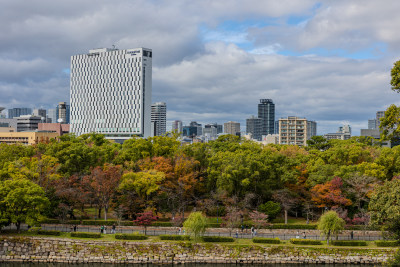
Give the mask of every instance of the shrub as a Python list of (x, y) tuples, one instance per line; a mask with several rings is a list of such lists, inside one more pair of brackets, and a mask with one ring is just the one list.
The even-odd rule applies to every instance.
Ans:
[(60, 236), (61, 234), (61, 232), (60, 231), (52, 230), (39, 230), (38, 229), (37, 234), (41, 235), (45, 235)]
[(290, 239), (290, 243), (294, 244), (305, 245), (322, 245), (322, 242), (319, 240), (303, 239)]
[(82, 232), (74, 232), (70, 233), (71, 238), (72, 237), (87, 238), (101, 238), (101, 234), (99, 233)]
[(346, 241), (334, 240), (336, 241), (331, 241), (331, 244), (335, 246), (367, 246), (367, 242), (365, 241), (353, 240), (355, 241)]
[(254, 238), (252, 239), (253, 243), (259, 243), (276, 244), (280, 244), (280, 242), (281, 242), (279, 238)]
[(400, 243), (398, 241), (394, 240), (376, 240), (375, 243), (378, 247), (393, 247), (400, 246)]
[(115, 238), (117, 239), (126, 240), (146, 240), (148, 237), (146, 235), (138, 234), (115, 234)]
[(159, 236), (161, 240), (183, 240), (181, 241), (186, 240), (190, 240), (190, 236), (186, 235), (161, 235)]
[(234, 242), (234, 238), (230, 237), (214, 236), (203, 236), (203, 241), (206, 242)]
[(151, 223), (151, 226), (166, 227), (171, 227), (173, 226), (172, 222), (164, 222), (159, 221)]
[(113, 220), (106, 220), (108, 221), (102, 220), (83, 220), (82, 223), (84, 225), (95, 225), (102, 226), (100, 225), (113, 226), (111, 225), (115, 224), (117, 225), (117, 221)]
[(207, 227), (210, 228), (220, 228), (221, 227), (221, 223), (207, 223)]
[(266, 226), (266, 229), (291, 229), (308, 230), (313, 230), (317, 229), (317, 225), (305, 224), (274, 224), (272, 225)]
[(158, 218), (157, 221), (162, 222), (167, 222), (171, 221), (171, 218), (167, 217), (162, 218), (164, 217), (160, 218)]

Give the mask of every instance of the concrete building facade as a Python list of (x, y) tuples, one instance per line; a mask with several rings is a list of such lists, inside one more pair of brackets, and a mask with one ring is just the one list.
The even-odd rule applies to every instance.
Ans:
[(254, 116), (249, 117), (251, 118), (246, 119), (246, 132), (247, 134), (251, 134), (253, 140), (254, 139), (260, 141), (261, 141), (262, 135), (263, 120)]
[(154, 124), (154, 136), (162, 136), (166, 134), (166, 120), (167, 106), (165, 102), (157, 102), (152, 104), (151, 109), (151, 122), (153, 126)]
[(178, 131), (176, 132), (182, 134), (183, 128), (183, 126), (182, 121), (178, 120), (175, 120), (172, 124), (172, 131)]
[(54, 138), (56, 139), (60, 136), (56, 133), (50, 132), (0, 132), (0, 143), (13, 144), (17, 144), (32, 145), (37, 144), (40, 142), (47, 142)]
[(17, 132), (35, 131), (36, 130), (38, 129), (38, 124), (46, 121), (42, 119), (42, 117), (30, 115), (23, 115), (17, 118)]
[(315, 121), (309, 121), (305, 118), (301, 118), (293, 116), (288, 117), (279, 119), (279, 143), (281, 144), (292, 145), (305, 146), (307, 145), (306, 141), (310, 139), (311, 137), (316, 135), (317, 125)]
[(90, 50), (88, 54), (75, 55), (71, 57), (71, 86), (70, 90), (71, 118), (71, 132), (80, 135), (86, 133), (96, 132), (104, 134), (108, 139), (123, 140), (128, 139), (134, 136), (151, 137), (151, 113), (152, 81), (152, 50), (144, 48), (131, 49), (123, 50), (102, 48)]
[(240, 135), (240, 123), (231, 121), (224, 123), (224, 132), (228, 134), (235, 135)]

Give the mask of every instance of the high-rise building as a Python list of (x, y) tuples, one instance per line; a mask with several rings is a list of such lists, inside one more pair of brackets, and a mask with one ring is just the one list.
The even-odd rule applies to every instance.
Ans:
[(368, 122), (368, 129), (377, 129), (377, 120), (375, 119), (369, 119)]
[(153, 131), (154, 129), (153, 135), (156, 136), (162, 136), (166, 134), (166, 111), (167, 107), (165, 102), (157, 102), (152, 104), (151, 109), (151, 122), (154, 127)]
[(224, 132), (228, 134), (235, 135), (240, 135), (240, 123), (231, 121), (224, 123)]
[(71, 132), (79, 135), (92, 132), (102, 133), (109, 139), (123, 140), (128, 139), (133, 135), (146, 137), (151, 136), (151, 107), (152, 85), (152, 50), (144, 48), (122, 50), (102, 48), (90, 50), (88, 54), (76, 55), (71, 57), (71, 88), (70, 92), (71, 114)]
[(8, 118), (20, 117), (22, 115), (31, 115), (32, 113), (32, 109), (30, 108), (14, 108), (12, 109), (8, 109)]
[(175, 120), (172, 124), (172, 131), (178, 131), (176, 132), (182, 134), (183, 129), (182, 126), (182, 121), (178, 120)]
[(215, 124), (206, 124), (203, 129), (202, 131), (202, 135), (206, 138), (206, 141), (209, 141), (217, 139), (218, 135), (218, 124), (214, 123)]
[(33, 111), (32, 115), (40, 117), (43, 117), (45, 120), (47, 116), (46, 111), (45, 109), (33, 109)]
[(293, 116), (288, 117), (279, 119), (279, 144), (285, 144), (302, 146), (306, 146), (306, 141), (310, 139), (311, 137), (316, 135), (317, 125), (315, 121), (309, 121), (305, 118), (301, 118)]
[(48, 112), (48, 122), (51, 123), (57, 123), (57, 114), (56, 109), (49, 109)]
[(263, 119), (255, 117), (256, 116), (251, 116), (250, 118), (246, 119), (246, 133), (252, 135), (252, 139), (254, 139), (260, 141), (261, 141), (262, 135)]
[(262, 135), (274, 134), (275, 120), (275, 105), (272, 100), (273, 99), (260, 99), (260, 103), (258, 105), (258, 118), (262, 118)]
[(380, 125), (380, 119), (384, 117), (385, 111), (377, 111), (376, 114), (376, 129), (379, 129)]
[(184, 126), (183, 129), (183, 136), (191, 137), (198, 136), (202, 135), (202, 125), (197, 123), (196, 121), (192, 121), (189, 126)]
[(59, 103), (56, 108), (56, 121), (52, 123), (56, 123), (69, 124), (70, 122), (70, 105), (69, 105), (65, 102), (59, 102)]
[(4, 110), (6, 109), (4, 107), (0, 107), (0, 118), (5, 118), (5, 116), (6, 115), (2, 114), (3, 109)]

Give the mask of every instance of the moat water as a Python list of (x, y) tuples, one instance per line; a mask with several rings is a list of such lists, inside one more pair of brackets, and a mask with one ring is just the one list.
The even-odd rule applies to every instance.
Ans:
[(366, 267), (381, 266), (381, 265), (347, 264), (189, 264), (167, 265), (143, 264), (110, 264), (94, 263), (80, 264), (58, 263), (0, 263), (0, 267), (173, 267), (171, 266), (178, 267), (248, 267), (252, 266), (259, 267), (323, 267), (321, 266), (328, 267)]

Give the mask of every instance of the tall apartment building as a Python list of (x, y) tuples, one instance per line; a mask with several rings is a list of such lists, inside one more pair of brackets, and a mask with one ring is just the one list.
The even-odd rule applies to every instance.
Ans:
[(8, 109), (8, 118), (12, 119), (13, 118), (20, 117), (22, 115), (31, 115), (32, 113), (32, 109), (30, 108), (14, 108), (12, 109)]
[(103, 48), (90, 50), (88, 54), (75, 55), (71, 57), (71, 84), (70, 93), (71, 115), (71, 132), (79, 135), (94, 132), (102, 133), (108, 138), (122, 141), (134, 135), (146, 137), (151, 136), (151, 107), (152, 85), (152, 50), (144, 48), (130, 49), (124, 50)]
[(56, 121), (52, 123), (58, 123), (69, 124), (70, 122), (70, 105), (69, 105), (65, 102), (59, 102), (59, 103), (56, 108)]
[(275, 105), (272, 100), (273, 99), (260, 99), (260, 103), (258, 105), (258, 118), (262, 118), (262, 135), (274, 134), (275, 122)]
[(288, 117), (279, 119), (279, 144), (285, 144), (302, 146), (306, 146), (306, 141), (316, 134), (316, 129), (317, 125), (315, 121), (309, 121), (305, 118), (301, 118), (293, 116)]
[(152, 104), (151, 109), (151, 121), (152, 125), (154, 128), (153, 135), (156, 136), (162, 136), (166, 134), (166, 111), (167, 107), (165, 102), (157, 102)]
[(182, 124), (183, 126), (182, 121), (178, 120), (175, 120), (172, 124), (172, 131), (177, 131), (177, 133), (181, 133), (182, 134), (183, 129)]
[(240, 135), (240, 123), (231, 121), (224, 123), (224, 132), (228, 134), (235, 135)]
[(261, 141), (262, 135), (263, 120), (254, 116), (249, 117), (251, 118), (246, 119), (246, 133), (252, 135), (252, 139), (254, 139), (260, 141)]
[(377, 111), (376, 113), (376, 117), (377, 118), (368, 120), (368, 129), (379, 129), (380, 123), (380, 119), (384, 117), (384, 115), (385, 111)]

